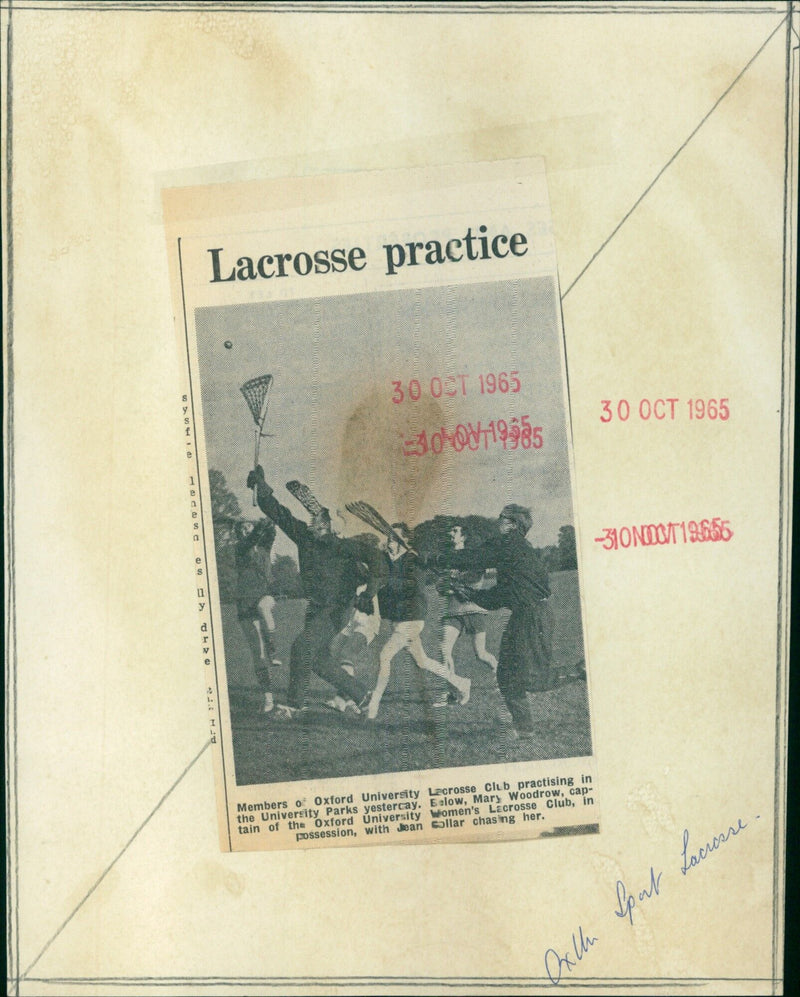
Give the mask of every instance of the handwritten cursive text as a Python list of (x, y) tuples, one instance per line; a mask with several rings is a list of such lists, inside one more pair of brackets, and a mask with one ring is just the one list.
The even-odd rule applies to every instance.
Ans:
[(546, 971), (551, 982), (556, 985), (561, 981), (562, 975), (565, 970), (571, 973), (578, 963), (589, 951), (592, 946), (598, 941), (597, 937), (584, 935), (583, 927), (579, 927), (578, 934), (572, 933), (572, 952), (567, 952), (562, 955), (552, 947), (547, 950), (544, 957)]
[[(633, 912), (637, 905), (634, 895), (628, 893), (627, 888), (622, 881), (617, 880), (617, 896), (618, 908), (614, 912), (617, 917), (629, 919), (630, 924), (633, 924)], [(638, 899), (640, 903), (660, 895), (660, 883), (662, 872), (656, 873), (651, 865), (650, 870), (650, 882), (648, 886), (638, 892)]]
[(710, 842), (698, 848), (697, 853), (689, 854), (689, 829), (683, 829), (683, 841), (681, 873), (685, 876), (689, 870), (698, 866), (723, 844), (733, 836), (737, 835), (748, 826), (738, 817), (736, 825), (730, 825), (727, 831), (713, 836)]

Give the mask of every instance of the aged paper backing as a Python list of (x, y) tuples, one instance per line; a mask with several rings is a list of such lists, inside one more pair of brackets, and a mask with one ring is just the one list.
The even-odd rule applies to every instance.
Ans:
[[(599, 939), (563, 980), (591, 991), (672, 992), (679, 984), (711, 993), (773, 993), (781, 988), (786, 642), (792, 412), (798, 17), (787, 3), (599, 8), (561, 6), (351, 11), (223, 5), (184, 7), (4, 4), (6, 199), (4, 205), (10, 601), (9, 660), (10, 989), (21, 994), (137, 992), (361, 992), (362, 987), (475, 993), (550, 988), (544, 954), (570, 952), (581, 931)], [(165, 185), (544, 156), (558, 256), (567, 351), (596, 761), (602, 792), (601, 834), (545, 841), (227, 855), (219, 851), (202, 674), (198, 667), (180, 411), (180, 380), (159, 195)], [(628, 524), (717, 517), (731, 521), (732, 542), (609, 551), (586, 539)], [(683, 834), (699, 846), (741, 821), (746, 826), (682, 875)], [(659, 422), (637, 418), (640, 399), (680, 398), (681, 419)], [(688, 399), (729, 398), (730, 421), (688, 420)], [(602, 400), (629, 400), (636, 417), (602, 423)], [(638, 901), (632, 919), (616, 916), (620, 881)], [(659, 896), (637, 899), (661, 871)]]

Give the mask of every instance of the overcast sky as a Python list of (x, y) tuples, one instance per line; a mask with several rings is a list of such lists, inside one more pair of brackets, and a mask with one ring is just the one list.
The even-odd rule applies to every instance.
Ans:
[[(304, 513), (282, 486), (293, 477), (305, 482), (332, 512), (358, 497), (372, 503), (388, 520), (403, 519), (413, 525), (438, 513), (496, 516), (507, 501), (532, 507), (534, 522), (529, 538), (535, 547), (557, 542), (559, 526), (573, 523), (555, 291), (550, 278), (204, 308), (195, 312), (208, 466), (222, 472), (247, 516), (255, 515), (245, 481), (253, 460), (254, 422), (239, 387), (250, 378), (270, 372), (274, 378), (266, 431), (274, 435), (262, 439), (260, 460), (278, 497), (298, 516)], [(544, 447), (504, 451), (500, 444), (456, 454), (449, 445), (440, 456), (403, 457), (404, 442), (423, 430), (429, 434), (471, 422), (473, 427), (524, 415), (542, 429)], [(519, 371), (519, 393), (480, 393), (479, 374)], [(431, 378), (442, 377), (442, 388), (457, 386), (457, 398), (431, 397)], [(339, 527), (345, 535), (363, 531), (362, 525), (345, 513)], [(408, 399), (408, 382), (417, 378), (423, 393), (418, 402)], [(394, 404), (394, 380), (401, 381), (405, 400)], [(276, 553), (294, 553), (287, 541), (276, 545)]]

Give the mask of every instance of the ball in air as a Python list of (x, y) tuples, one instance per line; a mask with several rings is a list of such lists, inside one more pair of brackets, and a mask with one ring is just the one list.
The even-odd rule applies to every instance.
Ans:
[(232, 349), (233, 345), (232, 341), (227, 339), (224, 343), (224, 347), (229, 350)]

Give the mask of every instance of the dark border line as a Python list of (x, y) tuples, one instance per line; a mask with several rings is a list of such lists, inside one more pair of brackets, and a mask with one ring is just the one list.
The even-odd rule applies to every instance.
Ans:
[[(133, 0), (117, 0), (105, 3), (100, 0), (93, 4), (85, 0), (71, 4), (67, 1), (56, 6), (44, 0), (38, 3), (14, 4), (17, 10), (45, 10), (61, 13), (76, 11), (108, 12), (135, 12), (166, 13), (197, 12), (326, 13), (453, 15), (491, 14), (496, 15), (633, 14), (642, 15), (665, 14), (765, 14), (780, 13), (785, 9), (783, 4), (753, 6), (708, 4), (683, 7), (676, 4), (656, 4), (634, 6), (607, 4), (602, 7), (584, 3), (566, 5), (525, 3), (517, 5), (512, 3), (391, 3), (385, 2), (341, 3), (263, 2), (203, 3), (199, 0), (183, 3), (159, 3), (148, 0), (139, 4)], [(5, 0), (0, 6), (10, 6), (12, 0)]]
[[(792, 468), (785, 468), (786, 435), (795, 428), (787, 422), (787, 378), (787, 352), (790, 348), (787, 309), (787, 297), (792, 277), (787, 271), (790, 264), (792, 234), (788, 217), (792, 176), (790, 153), (790, 132), (793, 90), (791, 86), (792, 72), (792, 41), (794, 13), (794, 0), (788, 0), (785, 50), (784, 183), (782, 249), (783, 254), (782, 295), (781, 399), (780, 410), (778, 556), (778, 599), (775, 702), (775, 759), (773, 809), (775, 815), (781, 814), (782, 820), (775, 820), (773, 832), (773, 892), (772, 967), (773, 977), (777, 977), (778, 965), (782, 967), (781, 980), (785, 977), (785, 954), (788, 938), (786, 920), (786, 863), (781, 864), (781, 846), (787, 843), (788, 743), (790, 708), (788, 667), (790, 646), (788, 642), (791, 627), (791, 605), (784, 611), (784, 571), (791, 571), (791, 553), (788, 567), (784, 568), (784, 504), (787, 486), (786, 474), (792, 475)], [(783, 911), (783, 950), (778, 946)], [(787, 672), (782, 665), (783, 652), (787, 655)], [(778, 896), (784, 900), (780, 908), (777, 902)], [(788, 574), (786, 580), (791, 588), (791, 578)], [(791, 517), (791, 509), (786, 509), (786, 515)]]
[(51, 937), (20, 978), (19, 982), (27, 980), (31, 969), (36, 965), (53, 943), (100, 885), (104, 879), (159, 809), (208, 748), (212, 741), (208, 740), (167, 790), (125, 844), (88, 891)]
[(10, 717), (6, 716), (6, 739), (7, 761), (11, 766), (11, 777), (6, 789), (6, 808), (7, 826), (12, 824), (13, 856), (7, 855), (6, 867), (8, 879), (7, 905), (9, 914), (8, 928), (12, 935), (7, 946), (7, 956), (12, 960), (11, 973), (14, 995), (18, 993), (20, 960), (19, 921), (19, 873), (18, 754), (17, 733), (18, 725), (15, 557), (14, 419), (13, 226), (13, 141), (12, 6), (9, 0), (6, 39), (6, 155), (5, 252), (6, 282), (3, 315), (6, 336), (4, 386), (6, 394), (5, 425), (8, 436), (4, 486), (7, 518), (4, 531), (8, 592), (5, 614), (6, 627), (4, 644), (6, 689), (11, 691)]
[[(59, 984), (102, 983), (109, 985), (141, 984), (170, 986), (187, 985), (223, 986), (229, 984), (252, 986), (272, 986), (317, 984), (371, 986), (378, 984), (393, 984), (426, 986), (432, 984), (452, 986), (476, 986), (486, 984), (523, 987), (543, 986), (551, 990), (555, 984), (547, 977), (443, 977), (367, 976), (352, 977), (322, 976), (294, 977), (155, 977), (144, 976), (140, 977), (28, 977), (26, 981)], [(603, 984), (607, 982), (612, 986), (692, 986), (700, 983), (733, 982), (773, 983), (778, 981), (770, 977), (694, 977), (682, 978), (660, 977), (649, 978), (637, 977), (584, 977), (560, 981), (558, 987), (582, 987), (588, 984)]]

